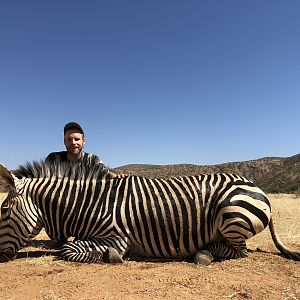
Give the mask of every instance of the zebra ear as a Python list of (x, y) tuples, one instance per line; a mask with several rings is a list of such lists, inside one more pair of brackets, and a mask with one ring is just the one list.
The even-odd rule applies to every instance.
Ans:
[[(18, 179), (2, 164), (0, 164), (0, 178), (1, 176), (4, 181), (4, 184), (10, 189), (15, 189), (15, 179)], [(1, 180), (0, 182), (1, 186), (2, 184)]]

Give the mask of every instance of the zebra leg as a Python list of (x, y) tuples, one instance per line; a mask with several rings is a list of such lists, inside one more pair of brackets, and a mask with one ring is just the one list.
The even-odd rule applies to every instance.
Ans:
[(77, 240), (70, 242), (68, 242), (62, 246), (60, 255), (62, 259), (69, 261), (75, 262), (94, 263), (100, 262), (119, 263), (123, 262), (122, 256), (119, 253), (115, 248), (106, 246), (104, 244), (100, 246), (95, 244), (95, 241), (89, 240)]
[(124, 262), (118, 251), (114, 248), (112, 247), (108, 247), (106, 251), (103, 254), (103, 261), (109, 263), (122, 263)]
[(197, 264), (207, 265), (211, 263), (214, 259), (220, 259), (222, 260), (227, 259), (231, 259), (247, 257), (249, 255), (248, 254), (245, 241), (241, 241), (238, 243), (233, 244), (228, 241), (224, 239), (225, 240), (223, 240), (219, 242), (215, 242), (211, 243), (203, 249), (197, 252), (194, 258), (194, 262)]
[(199, 251), (195, 254), (194, 261), (195, 264), (208, 265), (212, 262), (214, 258), (213, 257), (211, 253), (207, 250), (206, 250), (202, 249), (204, 250)]

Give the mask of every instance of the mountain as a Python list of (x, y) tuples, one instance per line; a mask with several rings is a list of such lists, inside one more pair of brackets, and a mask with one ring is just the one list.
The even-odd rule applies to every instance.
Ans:
[(152, 178), (165, 178), (173, 176), (194, 175), (206, 173), (217, 173), (221, 172), (234, 173), (244, 176), (251, 180), (266, 192), (269, 193), (292, 193), (300, 188), (300, 154), (298, 154), (293, 156), (284, 158), (280, 157), (268, 157), (255, 160), (240, 162), (233, 162), (215, 165), (195, 165), (189, 164), (167, 165), (156, 165), (134, 164), (120, 167), (113, 169), (116, 172), (149, 177)]

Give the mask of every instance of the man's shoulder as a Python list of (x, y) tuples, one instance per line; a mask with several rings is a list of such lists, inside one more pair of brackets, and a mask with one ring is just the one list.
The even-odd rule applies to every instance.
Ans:
[(91, 153), (85, 152), (83, 152), (84, 156), (89, 157), (97, 157), (100, 158), (96, 155)]
[(62, 155), (66, 155), (67, 153), (67, 151), (59, 151), (57, 152), (52, 152), (47, 155), (50, 156), (55, 156), (60, 155), (58, 156)]
[(82, 160), (85, 161), (91, 162), (94, 163), (103, 163), (99, 157), (99, 156), (96, 155), (91, 153), (83, 152), (83, 156)]
[(49, 153), (45, 160), (47, 161), (62, 160), (66, 159), (67, 157), (67, 151), (58, 151), (60, 152), (55, 152)]

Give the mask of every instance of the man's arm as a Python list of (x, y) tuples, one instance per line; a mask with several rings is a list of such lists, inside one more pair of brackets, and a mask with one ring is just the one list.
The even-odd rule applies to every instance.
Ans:
[[(108, 174), (109, 177), (112, 178), (123, 178), (129, 175), (125, 174), (117, 174), (111, 171), (109, 171)], [(106, 167), (103, 162), (98, 156), (94, 155), (93, 154), (94, 159), (94, 163), (96, 164), (100, 164), (104, 167), (102, 168), (106, 168)]]
[(126, 174), (117, 174), (110, 171), (109, 170), (108, 176), (111, 178), (123, 178), (129, 176)]

